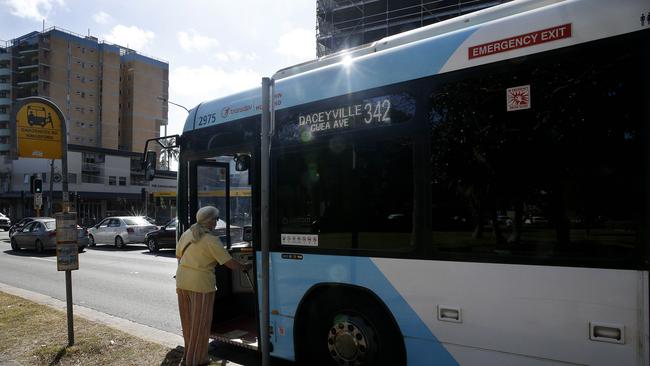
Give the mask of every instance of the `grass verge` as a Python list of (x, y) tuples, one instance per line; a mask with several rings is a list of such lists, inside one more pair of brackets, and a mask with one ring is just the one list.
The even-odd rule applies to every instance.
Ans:
[(148, 342), (120, 331), (101, 324), (94, 323), (79, 317), (74, 317), (75, 346), (68, 347), (66, 313), (11, 295), (0, 292), (0, 344), (0, 360), (14, 360), (24, 365), (151, 365), (178, 365), (182, 356), (182, 348), (170, 349), (155, 343)]

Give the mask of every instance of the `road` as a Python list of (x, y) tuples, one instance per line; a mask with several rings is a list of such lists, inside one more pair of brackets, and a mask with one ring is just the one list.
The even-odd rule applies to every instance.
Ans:
[[(118, 250), (111, 246), (99, 245), (80, 254), (79, 261), (79, 270), (72, 271), (72, 290), (74, 303), (95, 310), (180, 335), (181, 331), (173, 276), (176, 269), (176, 261), (173, 250), (162, 250), (158, 255), (150, 254), (144, 245), (130, 245), (124, 250)], [(56, 271), (56, 255), (53, 251), (40, 254), (25, 249), (17, 253), (11, 250), (7, 232), (0, 232), (0, 282), (46, 295), (65, 301), (65, 272)]]
[[(79, 270), (72, 271), (72, 283), (73, 303), (124, 319), (176, 334), (182, 335), (176, 297), (174, 276), (176, 268), (175, 250), (162, 250), (157, 254), (149, 253), (143, 243), (142, 245), (130, 245), (121, 250), (107, 245), (100, 245), (88, 249), (79, 256)], [(56, 252), (40, 254), (30, 250), (23, 250), (17, 253), (11, 250), (7, 232), (0, 231), (0, 282), (16, 287), (47, 295), (65, 302), (65, 272), (56, 271)], [(216, 352), (217, 356), (241, 365), (252, 366), (259, 365), (258, 353), (225, 344), (220, 344)], [(272, 366), (292, 366), (293, 363), (273, 358)]]

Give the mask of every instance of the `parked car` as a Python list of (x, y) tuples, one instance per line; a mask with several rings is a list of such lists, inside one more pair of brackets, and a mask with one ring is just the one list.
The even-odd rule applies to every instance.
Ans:
[(0, 214), (0, 228), (4, 230), (4, 231), (8, 231), (10, 229), (11, 225), (11, 220), (5, 215), (1, 213)]
[[(46, 250), (56, 249), (56, 219), (48, 217), (34, 218), (21, 228), (16, 230), (14, 234), (11, 238), (11, 247), (13, 251), (18, 251), (24, 248), (33, 249), (40, 253)], [(77, 243), (80, 253), (84, 250), (88, 244), (88, 235), (86, 230), (77, 225)]]
[(145, 241), (150, 252), (154, 253), (158, 251), (163, 248), (176, 248), (176, 233), (177, 219), (173, 219), (159, 229), (147, 233), (145, 237)]
[(9, 230), (9, 237), (12, 237), (15, 233), (21, 229), (26, 225), (36, 219), (36, 217), (26, 217), (19, 220), (12, 225)]
[(88, 229), (89, 239), (89, 246), (94, 246), (97, 244), (112, 244), (118, 248), (123, 248), (126, 244), (133, 243), (144, 243), (146, 234), (159, 228), (149, 223), (147, 220), (140, 216), (117, 216), (103, 219), (100, 223)]

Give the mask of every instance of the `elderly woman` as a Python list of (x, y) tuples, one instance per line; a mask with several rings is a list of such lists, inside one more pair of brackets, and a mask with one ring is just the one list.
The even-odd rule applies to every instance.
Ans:
[(216, 286), (214, 268), (217, 263), (226, 266), (232, 270), (238, 269), (242, 265), (231, 257), (221, 243), (218, 237), (212, 234), (211, 230), (215, 228), (219, 215), (218, 209), (212, 206), (207, 206), (199, 209), (196, 215), (197, 222), (184, 232), (178, 241), (176, 249), (176, 256), (178, 260), (178, 266), (176, 274), (176, 281), (180, 315), (185, 346), (183, 359), (186, 365), (201, 365), (209, 363), (208, 352), (208, 345)]

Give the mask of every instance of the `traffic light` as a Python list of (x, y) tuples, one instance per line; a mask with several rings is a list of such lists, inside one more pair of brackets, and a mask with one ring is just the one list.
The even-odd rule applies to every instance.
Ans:
[(42, 179), (40, 178), (35, 178), (34, 181), (34, 193), (42, 193)]

